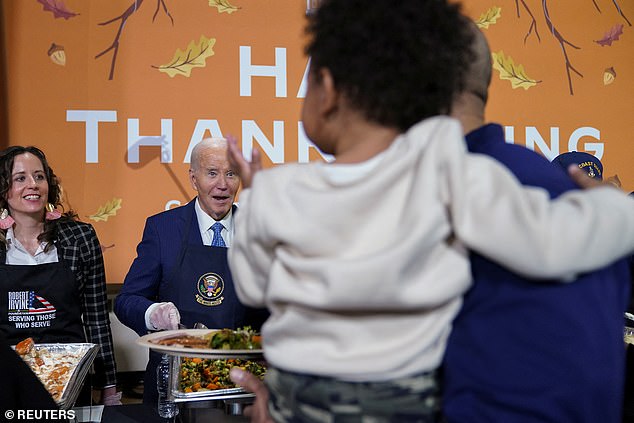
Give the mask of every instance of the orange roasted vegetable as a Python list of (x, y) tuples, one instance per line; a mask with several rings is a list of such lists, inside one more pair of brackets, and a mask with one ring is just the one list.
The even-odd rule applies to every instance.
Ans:
[(32, 338), (29, 337), (20, 342), (16, 345), (15, 350), (19, 355), (25, 355), (29, 353), (33, 348), (35, 344)]

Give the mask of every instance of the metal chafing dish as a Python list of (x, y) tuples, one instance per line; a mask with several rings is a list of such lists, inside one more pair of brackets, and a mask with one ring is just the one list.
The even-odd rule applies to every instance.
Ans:
[[(182, 362), (186, 358), (219, 359), (240, 359), (264, 362), (262, 350), (218, 350), (168, 345), (159, 345), (155, 341), (180, 335), (203, 336), (218, 331), (214, 329), (186, 329), (180, 330), (156, 332), (139, 338), (138, 343), (159, 353), (167, 355), (169, 362), (169, 374), (167, 400), (177, 403), (204, 401), (222, 401), (227, 405), (240, 404), (242, 400), (256, 397), (255, 395), (239, 387), (224, 389), (205, 390), (196, 392), (183, 392), (180, 388), (180, 371)], [(228, 414), (238, 414), (229, 410)]]
[[(45, 362), (45, 366), (51, 366), (57, 361), (65, 360), (66, 361), (70, 360), (73, 365), (70, 376), (64, 386), (60, 397), (56, 401), (60, 408), (67, 410), (72, 408), (80, 393), (85, 379), (99, 350), (99, 346), (92, 343), (61, 343), (57, 344), (49, 343), (43, 344), (35, 344), (33, 348), (36, 352)], [(27, 361), (31, 368), (46, 387), (45, 374), (38, 374), (33, 365)]]
[[(184, 358), (198, 357), (194, 355), (181, 356), (174, 355), (170, 357), (170, 371), (168, 400), (176, 402), (180, 402), (220, 400), (233, 400), (245, 398), (253, 398), (255, 395), (246, 391), (240, 387), (232, 388), (208, 390), (193, 392), (183, 392), (180, 388), (180, 371), (182, 362)], [(261, 360), (261, 355), (250, 358)], [(225, 357), (229, 359), (234, 357)], [(242, 356), (239, 358), (246, 358)]]

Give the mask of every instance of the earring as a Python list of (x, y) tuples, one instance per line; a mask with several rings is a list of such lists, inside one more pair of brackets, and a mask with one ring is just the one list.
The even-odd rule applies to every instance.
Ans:
[(1, 210), (0, 208), (0, 228), (6, 230), (11, 227), (12, 227), (15, 222), (13, 218), (9, 215), (9, 213), (7, 209), (2, 208)]
[(60, 212), (56, 210), (54, 205), (50, 203), (47, 203), (46, 208), (47, 211), (45, 216), (46, 220), (55, 220), (60, 218), (61, 217), (61, 213)]

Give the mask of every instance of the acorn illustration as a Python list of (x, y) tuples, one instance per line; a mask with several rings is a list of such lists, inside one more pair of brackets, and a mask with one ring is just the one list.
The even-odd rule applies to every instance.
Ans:
[(614, 81), (616, 77), (616, 73), (613, 67), (609, 67), (611, 68), (607, 68), (604, 70), (603, 81), (604, 85), (608, 85), (614, 82)]
[(52, 44), (47, 53), (50, 58), (52, 62), (58, 65), (65, 66), (66, 62), (66, 57), (64, 47), (53, 43)]

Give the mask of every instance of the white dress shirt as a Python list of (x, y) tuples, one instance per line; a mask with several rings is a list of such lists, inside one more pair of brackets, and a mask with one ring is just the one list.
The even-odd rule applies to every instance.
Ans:
[(7, 242), (6, 264), (11, 265), (34, 265), (58, 262), (58, 257), (57, 250), (55, 246), (47, 252), (43, 252), (48, 243), (42, 241), (34, 255), (31, 255), (15, 236), (12, 227), (7, 230), (6, 238)]
[(199, 228), (204, 245), (209, 246), (212, 244), (213, 236), (213, 230), (210, 229), (214, 223), (219, 222), (223, 225), (221, 235), (226, 246), (230, 248), (233, 238), (233, 207), (222, 220), (216, 221), (205, 212), (202, 209), (199, 203), (198, 197), (195, 202), (195, 209), (198, 222)]

